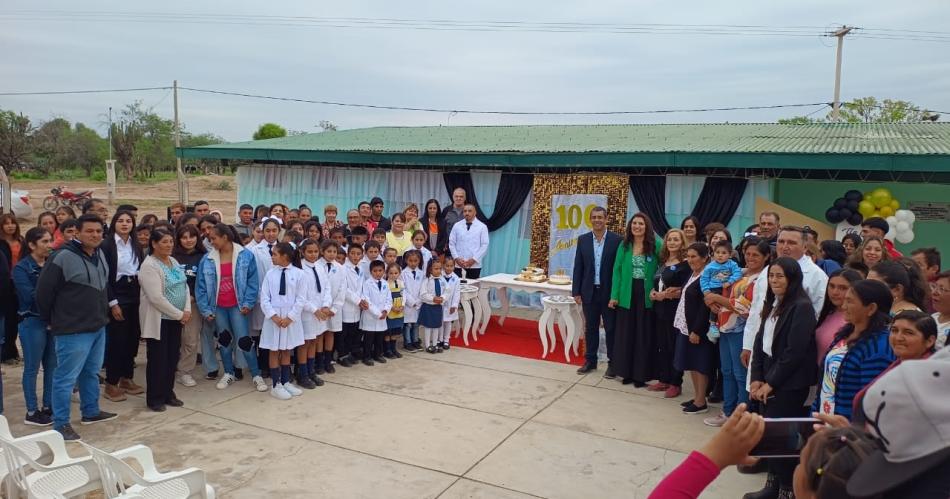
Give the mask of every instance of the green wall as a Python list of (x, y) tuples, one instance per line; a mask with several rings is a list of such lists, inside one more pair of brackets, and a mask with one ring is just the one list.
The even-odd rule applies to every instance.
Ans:
[[(865, 192), (880, 187), (888, 188), (896, 199), (900, 201), (903, 209), (910, 202), (950, 202), (950, 185), (942, 184), (902, 183), (873, 183), (778, 179), (776, 183), (775, 202), (785, 207), (823, 221), (825, 211), (833, 204), (834, 200), (853, 188)], [(922, 247), (937, 246), (942, 254), (942, 265), (944, 269), (950, 268), (950, 222), (925, 222), (917, 221), (914, 225), (915, 238), (909, 245), (897, 244), (898, 250), (909, 256), (911, 249)]]

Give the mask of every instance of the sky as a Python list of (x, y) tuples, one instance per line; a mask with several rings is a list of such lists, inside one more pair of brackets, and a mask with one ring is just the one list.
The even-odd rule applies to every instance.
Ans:
[[(203, 2), (168, 0), (162, 2), (62, 1), (4, 0), (0, 13), (0, 92), (49, 91), (169, 86), (176, 78), (181, 86), (295, 98), (427, 108), (532, 111), (603, 111), (698, 108), (830, 102), (833, 96), (835, 40), (816, 34), (842, 24), (867, 28), (945, 31), (950, 5), (946, 0), (882, 1), (669, 1), (591, 0), (587, 1), (485, 0), (475, 2), (350, 0), (346, 2), (317, 2), (300, 0)], [(180, 116), (188, 132), (211, 132), (229, 141), (247, 141), (261, 123), (275, 122), (291, 130), (316, 132), (318, 122), (325, 119), (344, 129), (380, 126), (636, 123), (765, 122), (815, 111), (821, 117), (827, 111), (810, 108), (612, 116), (533, 116), (475, 115), (350, 108), (194, 93), (180, 91)], [(68, 15), (56, 21), (39, 13), (28, 19), (8, 14), (26, 10), (82, 12), (143, 12), (491, 21), (712, 24), (819, 27), (813, 37), (721, 36), (640, 34), (450, 31), (274, 26), (247, 24), (99, 21)], [(887, 39), (845, 38), (842, 77), (842, 101), (865, 96), (908, 100), (928, 109), (950, 111), (950, 43)], [(115, 111), (136, 100), (169, 119), (174, 112), (170, 90), (131, 93), (43, 96), (0, 96), (0, 108), (25, 113), (36, 123), (56, 117), (83, 122), (105, 133), (109, 106)]]

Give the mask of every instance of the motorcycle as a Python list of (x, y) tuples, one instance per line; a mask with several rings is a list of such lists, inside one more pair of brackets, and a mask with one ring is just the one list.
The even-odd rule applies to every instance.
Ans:
[(87, 201), (92, 198), (93, 192), (92, 190), (76, 193), (68, 191), (64, 185), (50, 189), (51, 195), (45, 197), (43, 201), (43, 206), (45, 210), (52, 211), (61, 206), (72, 206), (78, 209)]

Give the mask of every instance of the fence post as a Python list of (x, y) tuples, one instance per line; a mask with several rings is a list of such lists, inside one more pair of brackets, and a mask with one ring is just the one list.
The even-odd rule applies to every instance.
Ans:
[(116, 160), (111, 160), (106, 160), (106, 177), (107, 189), (108, 203), (110, 206), (114, 204), (116, 189), (116, 174), (115, 170)]
[(3, 196), (0, 199), (0, 214), (6, 211), (13, 213), (12, 206), (12, 191), (11, 184), (4, 168), (0, 166), (0, 196)]

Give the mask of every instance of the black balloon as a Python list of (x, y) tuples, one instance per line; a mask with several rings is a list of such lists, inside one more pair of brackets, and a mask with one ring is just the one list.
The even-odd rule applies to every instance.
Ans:
[(860, 200), (855, 200), (853, 199), (848, 201), (847, 206), (847, 208), (853, 213), (858, 211)]
[(826, 220), (831, 223), (835, 224), (839, 223), (846, 218), (841, 216), (839, 210), (835, 208), (829, 208), (826, 212)]
[(849, 201), (853, 200), (859, 202), (863, 199), (863, 193), (857, 190), (849, 190), (845, 195), (845, 199)]
[(853, 212), (847, 208), (843, 208), (839, 209), (839, 215), (841, 219), (841, 220), (845, 220), (852, 216), (854, 212)]
[(855, 226), (860, 225), (863, 220), (863, 215), (860, 213), (855, 212), (851, 216), (847, 218), (848, 223)]
[(843, 198), (840, 198), (836, 199), (833, 205), (836, 208), (841, 209), (847, 207), (847, 200)]

